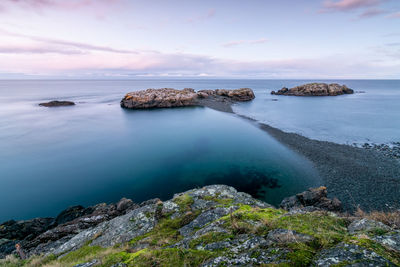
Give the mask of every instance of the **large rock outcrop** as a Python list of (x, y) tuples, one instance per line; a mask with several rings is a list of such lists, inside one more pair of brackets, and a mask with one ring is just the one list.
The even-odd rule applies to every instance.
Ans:
[(302, 96), (334, 96), (346, 94), (352, 94), (355, 92), (349, 88), (345, 85), (341, 85), (334, 83), (330, 84), (322, 83), (310, 83), (294, 87), (290, 89), (285, 87), (280, 90), (276, 92), (272, 90), (271, 94), (276, 95)]
[(150, 89), (128, 93), (121, 101), (121, 107), (131, 109), (167, 108), (174, 107), (197, 106), (205, 106), (205, 100), (210, 99), (223, 102), (227, 100), (236, 101), (248, 101), (255, 98), (253, 91), (249, 88), (244, 88), (232, 90), (221, 89), (211, 90), (201, 90), (197, 92), (190, 88), (186, 88), (182, 90), (178, 90), (170, 88), (164, 88), (160, 89)]
[[(297, 195), (303, 204), (318, 205), (316, 209), (291, 210), (277, 209), (270, 205), (225, 185), (212, 185), (176, 194), (172, 199), (165, 201), (154, 199), (135, 205), (124, 198), (118, 204), (111, 206), (103, 205), (97, 206), (97, 210), (107, 210), (109, 215), (120, 209), (128, 208), (119, 216), (106, 218), (98, 213), (94, 216), (86, 215), (73, 219), (70, 224), (91, 220), (99, 215), (103, 220), (86, 228), (81, 228), (74, 233), (54, 240), (47, 239), (33, 248), (22, 243), (25, 255), (44, 254), (34, 258), (35, 266), (47, 265), (53, 266), (219, 266), (398, 266), (400, 262), (400, 232), (383, 224), (369, 222), (367, 227), (350, 217), (344, 217), (339, 213), (327, 212), (320, 204), (325, 197), (325, 189), (310, 190)], [(58, 217), (64, 221), (79, 215), (84, 210), (80, 207), (74, 207), (67, 210)], [(0, 261), (4, 266), (29, 266), (30, 259), (23, 261), (13, 258)], [(357, 232), (351, 231), (356, 224)], [(0, 248), (4, 242), (0, 238)], [(54, 231), (57, 227), (46, 232)]]

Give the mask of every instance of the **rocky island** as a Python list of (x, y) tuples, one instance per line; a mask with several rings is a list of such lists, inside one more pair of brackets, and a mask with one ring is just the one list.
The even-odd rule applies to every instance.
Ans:
[(71, 106), (75, 105), (75, 103), (71, 101), (60, 101), (54, 100), (56, 101), (52, 101), (44, 103), (40, 103), (39, 106), (50, 107), (54, 107), (67, 106)]
[(236, 101), (249, 101), (255, 98), (254, 92), (249, 88), (245, 88), (230, 90), (223, 89), (209, 90), (200, 90), (196, 93), (194, 89), (186, 88), (182, 90), (178, 90), (170, 88), (162, 88), (160, 89), (150, 89), (132, 92), (125, 95), (125, 96), (121, 101), (121, 107), (129, 109), (169, 108), (174, 107), (199, 106), (213, 106), (213, 108), (225, 110), (226, 109), (230, 109), (230, 104)]
[(302, 96), (334, 96), (346, 94), (352, 94), (355, 92), (349, 88), (345, 85), (340, 85), (335, 83), (331, 84), (321, 83), (309, 83), (289, 89), (285, 87), (281, 89), (276, 92), (272, 90), (271, 94), (276, 95)]
[(154, 199), (137, 204), (125, 198), (115, 204), (101, 204), (86, 208), (79, 206), (72, 207), (62, 212), (55, 218), (41, 218), (25, 221), (10, 221), (0, 225), (0, 259), (0, 266), (74, 266), (79, 267), (102, 266), (280, 266), (398, 266), (400, 262), (400, 215), (370, 217), (365, 214), (361, 216), (351, 216), (341, 213), (341, 202), (336, 199), (328, 199), (326, 187), (311, 189), (283, 200), (279, 209), (226, 185), (211, 185), (174, 195), (172, 199), (165, 201)]

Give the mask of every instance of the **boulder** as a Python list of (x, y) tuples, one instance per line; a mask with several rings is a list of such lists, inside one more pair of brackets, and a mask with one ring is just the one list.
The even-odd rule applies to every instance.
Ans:
[(390, 227), (380, 222), (364, 218), (365, 219), (356, 220), (351, 223), (348, 227), (348, 230), (350, 234), (354, 234), (358, 232), (371, 232), (377, 230), (390, 231), (391, 229)]
[(396, 266), (396, 265), (384, 258), (380, 256), (376, 253), (368, 249), (352, 244), (341, 243), (336, 246), (337, 247), (326, 249), (320, 252), (317, 258), (312, 266), (375, 266)]
[(286, 245), (292, 243), (307, 243), (313, 241), (314, 239), (313, 237), (308, 235), (297, 233), (296, 231), (284, 229), (275, 229), (271, 231), (270, 231), (267, 236), (267, 241), (269, 245)]
[(330, 211), (342, 211), (342, 205), (340, 201), (336, 198), (332, 199), (327, 198), (327, 187), (322, 186), (318, 188), (311, 188), (308, 190), (291, 197), (286, 198), (281, 202), (280, 207), (289, 211), (309, 207)]
[(334, 96), (346, 94), (352, 94), (355, 92), (349, 88), (345, 85), (341, 85), (334, 83), (330, 84), (322, 83), (310, 83), (294, 87), (290, 89), (285, 87), (280, 90), (276, 92), (272, 90), (271, 94), (275, 95), (279, 95), (302, 96)]
[(75, 103), (71, 101), (60, 101), (54, 100), (56, 101), (52, 101), (44, 103), (40, 103), (39, 106), (50, 107), (68, 106), (72, 106), (76, 104)]
[(374, 237), (373, 240), (390, 249), (395, 251), (400, 254), (400, 232), (393, 232), (395, 233), (390, 233), (383, 235)]

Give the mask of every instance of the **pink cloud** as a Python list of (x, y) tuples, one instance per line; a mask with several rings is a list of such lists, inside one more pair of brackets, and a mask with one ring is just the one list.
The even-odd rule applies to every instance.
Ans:
[(388, 18), (400, 18), (400, 12), (395, 12), (397, 13), (394, 13), (388, 16)]
[[(32, 53), (35, 51), (44, 51), (40, 53), (44, 53), (47, 49), (53, 53), (60, 51), (60, 53), (65, 53), (65, 51), (80, 51), (83, 53), (82, 51), (99, 51), (115, 53), (126, 54), (134, 54), (138, 53), (137, 51), (118, 49), (110, 47), (104, 46), (95, 45), (84, 43), (68, 41), (55, 39), (46, 38), (35, 36), (14, 33), (1, 29), (0, 30), (0, 34), (16, 37), (27, 39), (33, 41), (42, 43), (42, 48), (32, 49)], [(61, 48), (47, 48), (51, 45), (61, 46)], [(29, 51), (29, 48), (26, 50)]]
[(387, 11), (377, 8), (370, 8), (372, 9), (368, 9), (359, 15), (359, 18), (368, 18), (376, 16), (387, 13)]
[(342, 0), (336, 1), (330, 0), (326, 0), (323, 4), (323, 9), (321, 10), (322, 12), (335, 11), (347, 11), (374, 6), (381, 4), (383, 0)]
[(47, 60), (43, 60), (43, 56), (38, 54), (21, 54), (13, 55), (9, 54), (3, 55), (0, 64), (0, 73), (20, 73), (42, 75), (58, 75), (82, 77), (99, 76), (194, 76), (202, 74), (217, 76), (272, 77), (306, 78), (314, 77), (338, 77), (347, 78), (375, 76), (379, 73), (389, 74), (396, 73), (400, 65), (385, 65), (387, 62), (379, 62), (369, 61), (362, 57), (351, 57), (351, 61), (347, 55), (313, 59), (302, 58), (256, 61), (243, 61), (220, 59), (207, 56), (177, 53), (172, 54), (149, 52), (137, 54), (115, 54), (100, 52), (95, 54), (72, 55), (52, 54), (45, 55)]
[(223, 47), (231, 47), (244, 44), (262, 44), (267, 42), (269, 41), (265, 38), (260, 38), (262, 39), (254, 40), (243, 40), (233, 41), (222, 44)]

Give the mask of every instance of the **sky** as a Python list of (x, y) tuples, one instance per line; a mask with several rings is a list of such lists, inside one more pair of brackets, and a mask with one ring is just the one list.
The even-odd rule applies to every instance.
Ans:
[(207, 77), (285, 79), (400, 79), (400, 0), (212, 0), (148, 0), (144, 1), (128, 0), (0, 0), (0, 79), (41, 78), (120, 78), (167, 77)]

